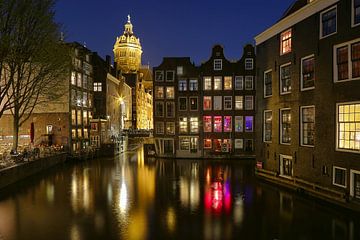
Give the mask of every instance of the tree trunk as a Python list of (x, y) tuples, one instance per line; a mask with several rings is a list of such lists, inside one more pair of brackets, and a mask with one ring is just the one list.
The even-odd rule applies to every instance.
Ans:
[(15, 152), (17, 152), (18, 145), (19, 131), (19, 112), (17, 108), (15, 106), (13, 117), (13, 143), (12, 150)]

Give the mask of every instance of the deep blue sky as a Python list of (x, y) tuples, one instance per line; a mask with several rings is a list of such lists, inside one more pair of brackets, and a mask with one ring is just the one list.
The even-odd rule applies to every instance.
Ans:
[(136, 36), (140, 38), (143, 50), (143, 64), (149, 64), (153, 67), (159, 65), (164, 57), (176, 57), (189, 56), (197, 64), (208, 59), (213, 45), (219, 43), (225, 47), (225, 54), (228, 59), (240, 59), (244, 44), (254, 42), (253, 38), (258, 34), (277, 21), (294, 0), (180, 0), (58, 0), (56, 7), (56, 20), (64, 26), (66, 41), (77, 41), (81, 43), (85, 43), (90, 50), (97, 52), (102, 56), (109, 55), (113, 58), (112, 50), (116, 37), (123, 33), (123, 27), (127, 20), (127, 15), (130, 13)]

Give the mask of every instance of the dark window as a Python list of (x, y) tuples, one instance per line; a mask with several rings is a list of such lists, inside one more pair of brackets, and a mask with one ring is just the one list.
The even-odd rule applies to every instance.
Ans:
[(354, 0), (354, 25), (359, 24), (360, 24), (360, 0)]
[(196, 97), (191, 97), (190, 100), (190, 110), (198, 110), (198, 98)]
[(322, 35), (320, 36), (324, 37), (336, 32), (337, 31), (336, 20), (337, 22), (336, 17), (337, 19), (336, 12), (337, 12), (336, 8), (334, 8), (330, 10), (321, 14), (322, 27), (321, 31)]
[(272, 71), (269, 71), (264, 73), (264, 96), (267, 97), (272, 95)]
[(281, 143), (284, 143), (289, 144), (291, 141), (291, 114), (290, 110), (281, 110)]
[(352, 44), (351, 48), (352, 48), (351, 54), (352, 66), (352, 76), (353, 78), (357, 78), (360, 77), (360, 42), (358, 42), (353, 44)]
[(346, 170), (344, 169), (339, 168), (335, 167), (334, 168), (334, 174), (333, 172), (334, 176), (334, 184), (341, 185), (341, 186), (345, 186), (346, 184)]
[(301, 112), (302, 116), (301, 118), (302, 122), (302, 138), (301, 143), (304, 145), (308, 145), (312, 146), (314, 145), (315, 125), (315, 107), (304, 107)]
[(181, 97), (180, 99), (179, 97), (179, 110), (182, 111), (186, 111), (187, 109), (187, 98), (185, 98)]
[(171, 118), (173, 118), (175, 115), (175, 104), (172, 102), (166, 102), (166, 117)]
[(349, 78), (348, 70), (348, 46), (346, 46), (337, 49), (337, 62), (338, 76), (338, 80), (344, 80)]
[(285, 66), (281, 66), (280, 69), (280, 73), (281, 89), (281, 93), (287, 93), (291, 92), (291, 83), (290, 66), (292, 65), (287, 65)]
[(315, 77), (315, 61), (314, 57), (308, 57), (310, 58), (303, 59), (302, 62), (302, 89), (310, 88), (314, 87)]

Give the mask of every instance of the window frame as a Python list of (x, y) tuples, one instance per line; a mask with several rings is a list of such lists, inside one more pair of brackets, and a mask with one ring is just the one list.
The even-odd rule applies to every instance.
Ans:
[[(198, 111), (199, 109), (199, 101), (197, 96), (191, 96), (193, 97), (189, 97), (189, 110), (192, 111)], [(197, 103), (197, 108), (196, 109), (192, 109), (191, 106), (191, 99), (196, 99)]]
[[(203, 90), (206, 91), (211, 91), (213, 87), (213, 82), (212, 84), (213, 80), (212, 82), (212, 77), (208, 76), (204, 76), (203, 79)], [(210, 80), (210, 88), (206, 88), (206, 85), (207, 81), (205, 80)]]
[(336, 103), (336, 140), (335, 142), (336, 146), (335, 150), (338, 152), (344, 152), (351, 153), (360, 154), (360, 150), (356, 151), (357, 150), (343, 148), (339, 148), (339, 113), (339, 106), (344, 105), (360, 104), (360, 101), (354, 101), (352, 102), (346, 102)]
[[(176, 126), (175, 122), (166, 122), (165, 129), (165, 135), (175, 135), (176, 133)], [(173, 133), (169, 133), (168, 129), (167, 131), (168, 125), (172, 124), (173, 126), (173, 131), (174, 129)]]
[[(243, 119), (244, 123), (243, 121), (244, 126), (244, 130), (243, 128), (244, 132), (248, 133), (253, 132), (254, 132), (255, 121), (255, 117), (252, 115), (246, 115), (246, 117), (245, 115)], [(247, 118), (251, 118), (252, 119), (251, 124), (252, 122), (252, 126), (251, 130), (247, 130), (246, 126)]]
[[(266, 143), (272, 143), (273, 136), (273, 132), (272, 128), (273, 124), (273, 115), (272, 110), (264, 110), (263, 117), (263, 142)], [(272, 119), (271, 122), (271, 140), (266, 140), (265, 135), (266, 137), (266, 113), (269, 113), (270, 111)]]
[[(175, 107), (176, 109), (175, 104), (175, 102), (171, 101), (167, 101), (165, 104), (165, 117), (168, 118), (175, 118), (175, 114), (176, 110)], [(170, 117), (168, 114), (168, 105), (172, 105), (172, 114)]]
[[(351, 54), (352, 56), (351, 46), (355, 43), (360, 43), (360, 38), (356, 38), (356, 39), (346, 42), (340, 44), (334, 45), (333, 50), (333, 74), (334, 80), (333, 78), (334, 83), (340, 83), (350, 81), (355, 81), (360, 80), (360, 77), (353, 78), (352, 75), (353, 70), (352, 65), (352, 59)], [(342, 48), (346, 46), (348, 49), (348, 78), (343, 80), (338, 80), (338, 73), (337, 54), (337, 50), (340, 48)]]
[[(223, 89), (223, 77), (221, 76), (214, 76), (213, 79), (213, 90), (216, 91), (222, 91)], [(217, 90), (216, 87), (216, 83), (218, 83), (220, 84), (220, 86)], [(216, 80), (220, 80), (218, 81), (216, 82)]]
[[(316, 74), (315, 74), (316, 69), (315, 54), (311, 54), (311, 55), (306, 56), (302, 58), (301, 59), (301, 63), (300, 76), (301, 74), (300, 78), (301, 80), (300, 89), (302, 91), (306, 91), (315, 89)], [(314, 86), (305, 88), (304, 85), (303, 68), (303, 61), (306, 60), (310, 59), (313, 58), (314, 60)]]
[[(155, 73), (155, 82), (164, 82), (164, 71), (160, 70), (156, 70)], [(158, 80), (158, 76), (162, 76), (160, 80)]]
[[(255, 106), (254, 100), (254, 96), (252, 95), (245, 95), (244, 98), (244, 103), (243, 101), (244, 105), (244, 110), (254, 110), (254, 104)], [(247, 108), (247, 97), (248, 99), (251, 98), (251, 108)]]
[[(160, 135), (164, 135), (165, 132), (164, 123), (163, 121), (157, 121), (155, 125), (156, 126), (155, 130), (155, 134)], [(158, 125), (162, 125), (163, 132), (158, 132)]]
[[(223, 101), (224, 105), (223, 108), (225, 110), (232, 110), (233, 108), (233, 100), (232, 96), (223, 96)], [(231, 106), (232, 107), (228, 108), (226, 106), (226, 102), (225, 98), (229, 98), (227, 99), (228, 103), (230, 100)]]
[[(174, 86), (166, 86), (165, 89), (165, 98), (168, 99), (175, 99), (175, 90)], [(168, 97), (168, 88), (169, 90), (172, 89), (173, 95), (173, 97)], [(157, 85), (156, 87), (158, 87)]]
[[(272, 97), (273, 93), (273, 82), (272, 69), (267, 69), (269, 70), (264, 71), (263, 78), (263, 86), (264, 90), (263, 93), (264, 98), (267, 98)], [(267, 73), (271, 73), (271, 93), (270, 95), (266, 95), (266, 81), (265, 83), (266, 77), (265, 79), (266, 74), (269, 74)]]
[[(202, 101), (203, 105), (203, 110), (206, 111), (211, 111), (213, 108), (212, 104), (213, 106), (213, 97), (211, 96), (203, 96), (203, 103)], [(210, 100), (210, 106), (209, 104), (210, 107), (209, 108), (205, 108), (204, 104), (205, 102), (205, 98), (209, 98)]]
[[(210, 138), (206, 138), (202, 141), (204, 142), (203, 145), (203, 149), (212, 149), (212, 144), (213, 146), (212, 141), (212, 139)], [(208, 147), (204, 147), (206, 146), (205, 142), (208, 140), (210, 140), (210, 146)]]
[[(291, 135), (291, 131), (290, 134), (290, 141), (289, 143), (285, 142), (283, 142), (283, 131), (282, 127), (283, 123), (282, 116), (282, 112), (285, 111), (289, 110), (290, 112), (290, 116), (291, 114), (291, 108), (281, 108), (279, 113), (280, 113), (279, 123), (280, 127), (279, 125), (280, 141), (278, 142), (282, 145), (289, 145), (287, 146), (291, 145), (292, 140)], [(292, 121), (290, 123), (290, 128), (291, 130)]]
[[(163, 118), (165, 116), (164, 101), (155, 101), (155, 117)], [(159, 104), (163, 105), (162, 106), (163, 112), (162, 110), (162, 115), (157, 115), (157, 105)]]
[[(222, 69), (223, 63), (222, 59), (217, 59), (219, 58), (213, 60), (213, 67), (214, 71), (221, 71)], [(220, 67), (217, 66), (217, 64), (220, 64)]]
[[(188, 104), (187, 97), (178, 97), (178, 107), (179, 105), (178, 110), (179, 111), (183, 112), (188, 110)], [(181, 99), (185, 99), (186, 101), (185, 100), (186, 104), (184, 105), (186, 105), (186, 109), (182, 109), (180, 108), (181, 106), (180, 101)]]
[[(186, 92), (188, 89), (188, 83), (187, 79), (183, 78), (182, 78), (178, 80), (178, 91), (181, 92)], [(184, 83), (185, 84), (180, 84), (180, 83)], [(181, 86), (183, 87), (180, 87)]]
[[(319, 27), (320, 25), (319, 34), (320, 34), (319, 38), (320, 40), (326, 38), (335, 34), (337, 34), (338, 26), (338, 16), (337, 5), (335, 5), (333, 6), (328, 8), (321, 12), (320, 11), (320, 16), (319, 20), (320, 22)], [(330, 34), (323, 36), (323, 23), (322, 19), (323, 15), (333, 10), (334, 8), (336, 11), (336, 31)]]
[[(189, 121), (188, 117), (179, 117), (179, 132), (177, 133), (182, 134), (188, 134), (189, 132)], [(186, 131), (182, 132), (184, 131), (181, 131), (181, 123), (186, 123)], [(181, 121), (181, 119), (185, 119), (185, 121)]]
[[(234, 89), (237, 90), (244, 90), (244, 76), (235, 76), (234, 81)], [(239, 80), (241, 84), (241, 88), (237, 88), (237, 83), (236, 85), (237, 80)]]
[(308, 144), (304, 144), (303, 127), (303, 109), (309, 108), (313, 108), (314, 110), (314, 134), (316, 130), (316, 110), (315, 105), (310, 105), (308, 106), (300, 106), (300, 146), (304, 147), (308, 147), (313, 148), (315, 147), (315, 133), (314, 136), (314, 144), (312, 145)]
[[(334, 165), (333, 167), (332, 178), (332, 183), (335, 187), (336, 186), (344, 188), (347, 188), (347, 169), (342, 167), (339, 167)], [(345, 173), (345, 177), (344, 175), (345, 179), (345, 185), (342, 185), (335, 182), (335, 171), (336, 169), (343, 170)]]
[[(292, 28), (289, 28), (285, 30), (280, 33), (280, 56), (285, 55), (292, 52), (292, 44), (293, 32)], [(283, 51), (283, 43), (286, 41), (290, 41), (290, 51), (284, 52)], [(283, 35), (288, 32), (289, 30), (291, 33), (291, 34), (290, 38), (288, 38), (284, 40), (282, 39), (282, 35)]]
[[(215, 95), (217, 96), (212, 96), (212, 110), (216, 111), (223, 110), (223, 96), (221, 96)], [(215, 107), (217, 102), (216, 100), (219, 100), (220, 98), (220, 108), (217, 108)]]
[[(231, 76), (224, 76), (223, 79), (223, 90), (225, 91), (229, 91), (233, 90), (233, 77)], [(226, 81), (229, 80), (230, 77), (230, 87), (226, 87), (227, 85), (226, 86)]]
[[(164, 86), (155, 86), (155, 92), (154, 96), (155, 94), (155, 99), (164, 99), (165, 97), (165, 90)], [(162, 97), (158, 95), (158, 90), (161, 89), (162, 89)]]
[(359, 26), (360, 26), (360, 20), (359, 23), (355, 23), (355, 0), (352, 0), (351, 3), (352, 14), (351, 17), (352, 17), (351, 24), (353, 25), (351, 25), (353, 28)]
[(282, 95), (291, 94), (292, 86), (291, 69), (291, 67), (290, 68), (290, 87), (291, 87), (290, 91), (284, 92), (282, 91), (283, 85), (282, 80), (282, 76), (281, 69), (288, 66), (291, 66), (291, 65), (293, 63), (290, 62), (280, 65), (279, 70), (279, 78), (280, 84), (279, 82), (280, 90), (280, 95)]
[[(165, 78), (165, 82), (174, 82), (175, 80), (175, 71), (173, 70), (166, 70)], [(174, 77), (172, 79), (168, 80), (168, 74), (170, 73), (174, 74), (172, 76)]]
[[(198, 91), (199, 89), (199, 83), (198, 79), (196, 79), (192, 78), (194, 79), (189, 79), (189, 91), (194, 92), (194, 91)], [(196, 86), (196, 89), (193, 88), (192, 90), (192, 87), (193, 85)], [(195, 83), (196, 81), (196, 85), (195, 85), (191, 83)]]
[[(244, 84), (245, 90), (253, 90), (254, 88), (254, 76), (250, 75), (246, 75), (248, 76), (245, 76), (244, 80)], [(250, 80), (251, 82), (251, 88), (248, 88), (247, 85), (247, 80)]]
[[(254, 68), (254, 59), (252, 58), (245, 58), (244, 63), (245, 70), (253, 70)], [(249, 68), (247, 67), (247, 63), (250, 63), (246, 61), (250, 61), (249, 60), (251, 61), (251, 68)]]

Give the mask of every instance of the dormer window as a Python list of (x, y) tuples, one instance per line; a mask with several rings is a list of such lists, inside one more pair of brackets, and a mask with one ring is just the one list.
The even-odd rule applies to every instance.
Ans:
[(215, 59), (214, 62), (214, 70), (217, 71), (222, 70), (222, 59)]
[(280, 42), (280, 54), (283, 55), (287, 53), (290, 53), (292, 49), (292, 29), (289, 29), (281, 33)]

